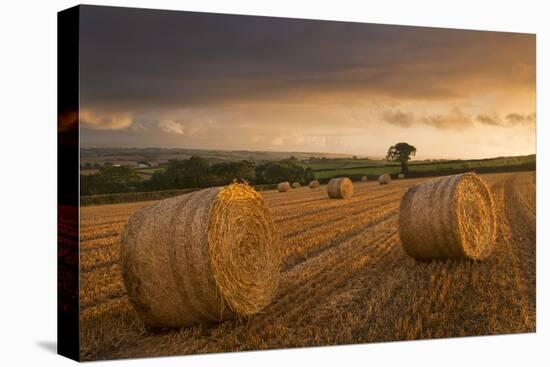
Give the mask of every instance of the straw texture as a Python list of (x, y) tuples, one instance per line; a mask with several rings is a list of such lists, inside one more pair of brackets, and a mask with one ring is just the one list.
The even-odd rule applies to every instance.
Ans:
[(387, 184), (391, 183), (391, 178), (389, 174), (383, 174), (378, 177), (378, 180), (381, 185), (383, 184)]
[(411, 256), (419, 260), (438, 259), (467, 259), (482, 260), (490, 255), (495, 241), (496, 227), (494, 207), (490, 192), (482, 179), (472, 173), (444, 177), (411, 187), (401, 200), (399, 219), (399, 233), (404, 250)]
[(288, 182), (283, 182), (278, 184), (277, 188), (279, 192), (286, 192), (290, 191), (291, 187), (290, 183)]
[(345, 176), (341, 178), (334, 178), (330, 180), (327, 186), (327, 192), (329, 197), (335, 199), (345, 199), (351, 197), (353, 194), (353, 184), (351, 180)]
[(314, 180), (309, 183), (309, 188), (314, 189), (320, 187), (320, 183), (316, 180)]
[(179, 327), (188, 326), (201, 322), (223, 321), (239, 316), (248, 316), (260, 312), (271, 300), (278, 282), (281, 256), (271, 214), (259, 194), (247, 185), (236, 183), (223, 188), (211, 188), (165, 200), (144, 208), (132, 215), (122, 234), (121, 260), (124, 279), (129, 298), (146, 325), (154, 327)]

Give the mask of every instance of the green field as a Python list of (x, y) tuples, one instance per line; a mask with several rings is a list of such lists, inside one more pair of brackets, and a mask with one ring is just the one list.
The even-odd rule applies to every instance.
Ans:
[[(393, 175), (399, 173), (401, 169), (399, 162), (391, 162), (381, 159), (341, 157), (329, 157), (305, 158), (306, 154), (302, 153), (297, 163), (304, 168), (312, 168), (317, 179), (327, 179), (338, 176), (358, 176), (363, 175), (376, 176), (386, 173)], [(425, 175), (432, 171), (436, 175), (449, 171), (478, 170), (489, 172), (493, 167), (497, 171), (518, 170), (522, 167), (533, 170), (536, 160), (535, 154), (526, 156), (502, 157), (474, 160), (429, 160), (417, 161), (413, 160), (409, 162), (409, 169), (411, 175), (420, 174)], [(163, 170), (164, 163), (157, 167), (147, 168), (134, 168), (143, 180), (149, 180), (155, 172)], [(97, 169), (81, 170), (81, 174), (87, 174), (98, 173)], [(214, 160), (209, 160), (212, 164), (221, 160), (219, 155)], [(231, 156), (227, 160), (232, 160), (237, 157)], [(254, 157), (248, 157), (259, 159), (258, 154)], [(287, 153), (286, 159), (292, 154)]]
[(80, 160), (81, 166), (88, 163), (102, 165), (106, 162), (110, 162), (114, 164), (133, 166), (138, 162), (142, 161), (147, 162), (153, 162), (159, 164), (165, 163), (170, 160), (177, 160), (188, 159), (193, 156), (199, 156), (206, 159), (211, 163), (248, 160), (249, 161), (260, 162), (281, 160), (293, 156), (300, 160), (304, 160), (315, 157), (350, 159), (354, 156), (350, 154), (327, 153), (317, 152), (286, 152), (264, 151), (243, 151), (212, 150), (192, 149), (162, 148), (100, 148), (82, 147), (80, 151)]
[[(529, 156), (505, 157), (501, 157), (489, 159), (473, 160), (451, 160), (429, 161), (413, 161), (409, 162), (409, 168), (410, 174), (421, 173), (425, 174), (431, 172), (437, 175), (442, 172), (457, 170), (476, 170), (489, 171), (493, 169), (499, 171), (514, 170), (524, 168), (533, 169), (536, 161), (536, 155), (527, 155)], [(310, 166), (314, 171), (316, 178), (321, 179), (325, 179), (338, 176), (349, 176), (370, 175), (377, 176), (384, 173), (395, 174), (399, 173), (401, 169), (399, 163), (389, 162), (383, 160), (349, 159), (328, 159), (324, 160), (317, 160), (311, 164), (301, 163), (304, 167)]]
[[(156, 163), (160, 166), (148, 168), (135, 168), (141, 179), (148, 180), (152, 177), (153, 173), (163, 169), (167, 161), (171, 159), (187, 159), (194, 155), (207, 159), (211, 165), (221, 162), (247, 160), (260, 164), (267, 161), (275, 161), (295, 157), (296, 163), (305, 168), (312, 168), (317, 179), (323, 180), (338, 176), (352, 176), (356, 178), (361, 175), (376, 176), (385, 173), (395, 175), (400, 172), (400, 166), (398, 162), (392, 162), (382, 159), (376, 159), (343, 154), (304, 152), (229, 151), (186, 149), (138, 148), (81, 148), (81, 164), (90, 163), (104, 164), (106, 161), (131, 167), (142, 161)], [(531, 170), (535, 168), (536, 155), (531, 155), (526, 156), (502, 157), (474, 160), (412, 160), (408, 163), (411, 175), (429, 175), (432, 171), (434, 176), (469, 170), (475, 170), (481, 172), (515, 170)], [(90, 174), (98, 172), (94, 170), (81, 170), (81, 174)]]
[(399, 163), (395, 162), (389, 162), (385, 160), (363, 159), (349, 159), (344, 158), (340, 159), (323, 159), (305, 160), (298, 163), (305, 168), (309, 167), (316, 171), (320, 171), (330, 169), (346, 169), (366, 167), (386, 166), (393, 165), (399, 166)]
[[(475, 160), (462, 160), (410, 161), (408, 178), (419, 177), (449, 175), (472, 171), (479, 173), (488, 173), (522, 171), (531, 171), (536, 169), (536, 154), (527, 156), (503, 157)], [(389, 162), (385, 160), (377, 160), (362, 158), (306, 158), (296, 162), (304, 168), (311, 167), (315, 176), (322, 184), (326, 184), (330, 178), (346, 176), (355, 181), (366, 175), (371, 180), (376, 179), (379, 175), (387, 173), (395, 177), (401, 170), (400, 164), (396, 162)], [(197, 189), (190, 189), (119, 193), (81, 196), (81, 202), (83, 206), (151, 200), (157, 200), (192, 191)], [(165, 169), (161, 166), (152, 168), (136, 168), (135, 170), (140, 176), (142, 180), (147, 181), (152, 177), (153, 173)], [(256, 190), (260, 191), (267, 190), (272, 190), (276, 188), (276, 183), (260, 185), (255, 185)]]

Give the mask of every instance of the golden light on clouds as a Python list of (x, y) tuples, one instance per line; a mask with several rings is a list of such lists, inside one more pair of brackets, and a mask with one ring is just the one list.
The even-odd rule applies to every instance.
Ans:
[[(396, 141), (406, 141), (418, 147), (418, 158), (476, 158), (503, 155), (531, 154), (535, 152), (535, 35), (521, 34), (252, 17), (240, 17), (194, 13), (161, 13), (148, 17), (148, 24), (156, 30), (153, 35), (144, 27), (138, 15), (126, 10), (123, 14), (112, 8), (99, 8), (82, 16), (81, 98), (82, 144), (90, 146), (154, 146), (213, 149), (327, 152), (380, 156)], [(102, 28), (94, 27), (99, 16), (102, 20)], [(110, 55), (108, 61), (99, 55)]]
[(84, 128), (87, 128), (97, 130), (116, 130), (127, 129), (131, 126), (133, 121), (131, 114), (122, 112), (105, 112), (100, 109), (94, 110), (82, 109), (84, 110), (80, 110), (80, 121)]

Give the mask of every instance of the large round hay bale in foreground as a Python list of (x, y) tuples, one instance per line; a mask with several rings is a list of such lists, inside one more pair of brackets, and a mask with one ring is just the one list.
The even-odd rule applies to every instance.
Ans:
[(290, 191), (291, 187), (290, 183), (288, 182), (283, 182), (278, 184), (277, 188), (279, 192), (286, 192)]
[(295, 182), (292, 184), (292, 188), (299, 188), (301, 186), (299, 182)]
[(405, 175), (403, 173), (399, 173), (397, 177), (399, 179), (404, 179), (405, 177)]
[(334, 178), (330, 180), (327, 186), (327, 192), (329, 197), (335, 199), (345, 199), (351, 197), (353, 194), (353, 184), (351, 180), (345, 176), (341, 178)]
[(489, 190), (481, 178), (472, 173), (444, 177), (411, 187), (401, 200), (399, 219), (399, 233), (404, 250), (411, 256), (419, 260), (438, 259), (471, 259), (480, 260), (489, 256), (494, 245), (496, 229), (495, 216), (493, 202)]
[(320, 185), (319, 181), (315, 180), (314, 180), (309, 183), (309, 188), (313, 189), (316, 188), (320, 187)]
[(148, 327), (185, 327), (201, 322), (218, 322), (236, 317), (256, 314), (271, 302), (279, 278), (281, 255), (277, 235), (271, 215), (261, 196), (248, 185), (236, 183), (223, 188), (211, 188), (164, 200), (140, 210), (131, 216), (122, 234), (121, 261), (123, 277), (130, 301)]
[(368, 177), (366, 176), (362, 176), (361, 179), (361, 181), (368, 181)]
[(379, 184), (389, 184), (391, 182), (391, 178), (389, 174), (383, 174), (378, 177)]

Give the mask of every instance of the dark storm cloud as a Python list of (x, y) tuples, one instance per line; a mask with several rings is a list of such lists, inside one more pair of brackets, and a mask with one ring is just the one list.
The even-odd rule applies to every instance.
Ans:
[[(81, 16), (81, 101), (91, 108), (113, 111), (120, 114), (144, 111), (151, 113), (160, 109), (265, 101), (292, 100), (296, 102), (318, 98), (337, 98), (339, 94), (383, 95), (396, 98), (425, 99), (459, 98), (475, 90), (512, 86), (532, 88), (534, 84), (534, 39), (532, 35), (334, 22), (163, 11), (150, 11), (123, 8), (83, 6)], [(426, 120), (436, 126), (446, 126), (444, 117)], [(126, 118), (121, 117), (112, 124), (123, 126)], [(100, 117), (105, 122), (112, 117)]]
[(468, 115), (458, 108), (453, 108), (450, 112), (443, 114), (437, 114), (424, 116), (421, 121), (423, 123), (427, 125), (435, 127), (441, 129), (462, 129), (467, 127), (472, 124), (472, 118)]

